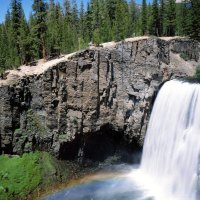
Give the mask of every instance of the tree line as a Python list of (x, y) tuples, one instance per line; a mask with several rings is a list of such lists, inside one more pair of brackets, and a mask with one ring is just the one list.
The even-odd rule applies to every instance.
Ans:
[(22, 64), (27, 64), (35, 60), (43, 58), (44, 60), (53, 55), (66, 54), (87, 47), (88, 43), (91, 42), (98, 45), (103, 42), (124, 40), (124, 38), (143, 35), (162, 36), (189, 36), (195, 39), (200, 39), (200, 0), (185, 0), (178, 4), (175, 0), (153, 0), (152, 4), (147, 4), (146, 0), (143, 0), (141, 5), (136, 4), (134, 0), (90, 0), (86, 9), (82, 0), (79, 6), (75, 0), (65, 0), (63, 5), (56, 3), (52, 0), (47, 1), (43, 0), (33, 0), (32, 11), (28, 19), (26, 19), (22, 5), (21, 0), (12, 0), (10, 7), (5, 17), (5, 21), (0, 26), (0, 71), (17, 67)]

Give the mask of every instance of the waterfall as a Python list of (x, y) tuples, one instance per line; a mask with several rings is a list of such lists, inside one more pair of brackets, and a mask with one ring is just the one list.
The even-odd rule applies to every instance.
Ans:
[(200, 142), (200, 84), (192, 84), (176, 80), (172, 80), (164, 84), (159, 93), (154, 106), (151, 116), (145, 140), (141, 165), (140, 169), (144, 175), (146, 180), (148, 176), (152, 180), (151, 184), (156, 184), (163, 189), (162, 192), (166, 199), (170, 200), (174, 199), (179, 200), (198, 200), (200, 197), (197, 197), (199, 188), (199, 176)]
[(64, 200), (62, 199), (77, 200), (91, 199), (100, 200), (122, 200), (120, 199), (129, 200), (200, 200), (200, 84), (192, 84), (176, 80), (172, 80), (164, 84), (157, 97), (152, 112), (145, 140), (141, 164), (138, 170), (138, 166), (127, 166), (124, 164), (107, 168), (105, 172), (103, 171), (95, 177), (86, 177), (85, 183), (82, 178), (76, 187), (69, 187), (55, 194), (45, 198), (45, 200)]

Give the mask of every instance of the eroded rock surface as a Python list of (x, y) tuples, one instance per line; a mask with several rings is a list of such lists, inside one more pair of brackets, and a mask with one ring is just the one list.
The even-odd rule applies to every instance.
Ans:
[[(77, 53), (68, 58), (64, 58), (48, 67), (42, 72), (19, 76), (15, 79), (2, 81), (0, 89), (0, 151), (3, 153), (14, 153), (19, 154), (36, 150), (47, 150), (59, 157), (64, 154), (63, 158), (71, 159), (82, 156), (86, 138), (93, 134), (103, 131), (105, 127), (113, 133), (123, 135), (122, 140), (142, 146), (153, 102), (158, 91), (164, 82), (176, 77), (185, 77), (194, 75), (196, 67), (200, 59), (200, 48), (199, 44), (187, 39), (175, 38), (168, 39), (156, 38), (143, 38), (136, 40), (129, 40), (102, 47), (91, 48)], [(183, 60), (180, 56), (181, 53), (187, 54), (189, 61)]]

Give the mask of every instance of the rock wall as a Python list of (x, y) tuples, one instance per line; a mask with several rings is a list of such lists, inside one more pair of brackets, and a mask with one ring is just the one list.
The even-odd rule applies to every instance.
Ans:
[[(103, 131), (105, 128), (114, 134), (119, 134), (122, 140), (142, 146), (150, 114), (155, 97), (159, 89), (164, 82), (175, 77), (181, 77), (192, 76), (199, 61), (199, 44), (187, 39), (178, 39), (147, 38), (135, 40), (130, 39), (123, 42), (117, 43), (112, 46), (94, 47), (77, 53), (70, 58), (59, 62), (40, 73), (21, 77), (9, 84), (3, 84), (0, 88), (0, 153), (19, 154), (36, 150), (44, 150), (49, 151), (59, 157), (61, 154), (65, 154), (64, 158), (71, 159), (83, 155), (83, 151), (87, 138), (93, 134)], [(182, 52), (189, 56), (190, 61), (183, 60), (180, 56)]]

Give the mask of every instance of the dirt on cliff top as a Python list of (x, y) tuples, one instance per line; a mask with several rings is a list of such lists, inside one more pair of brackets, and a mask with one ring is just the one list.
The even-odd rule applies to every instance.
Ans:
[(37, 62), (34, 66), (28, 65), (23, 65), (16, 69), (10, 70), (5, 71), (4, 76), (3, 74), (4, 78), (1, 80), (0, 81), (0, 86), (7, 85), (14, 83), (19, 79), (25, 76), (38, 75), (42, 74), (45, 71), (49, 68), (54, 66), (58, 64), (59, 63), (67, 61), (69, 58), (70, 57), (74, 55), (76, 53), (71, 53), (73, 54), (64, 55), (59, 57), (59, 58), (51, 60), (46, 62), (42, 59), (37, 61)]
[[(78, 52), (74, 52), (74, 53), (66, 55), (60, 56), (59, 58), (55, 59), (46, 62), (45, 63), (43, 59), (37, 61), (35, 65), (34, 66), (28, 65), (24, 65), (19, 67), (19, 68), (11, 70), (7, 70), (3, 75), (3, 77), (0, 81), (0, 86), (14, 84), (16, 81), (25, 76), (38, 75), (39, 75), (45, 72), (47, 69), (52, 67), (58, 64), (59, 63), (67, 61), (67, 60)], [(121, 43), (122, 42), (117, 42), (111, 41), (113, 42), (102, 43), (100, 46), (104, 48), (111, 49), (116, 47), (116, 45)], [(128, 38), (123, 41), (128, 42), (133, 42), (142, 40), (146, 40), (150, 38), (152, 38), (148, 36), (140, 36), (138, 37)], [(181, 37), (160, 37), (160, 39), (167, 41), (169, 41), (175, 39), (180, 38), (184, 39)], [(88, 47), (91, 49), (95, 49), (97, 47), (93, 46)]]
[[(134, 37), (125, 39), (124, 41), (127, 42), (133, 42), (142, 40), (146, 40), (154, 37), (146, 36), (137, 36), (139, 37)], [(122, 42), (117, 42), (111, 41), (113, 42), (102, 43), (101, 46), (105, 48), (115, 48), (117, 44), (119, 44)], [(174, 37), (157, 37), (163, 40), (168, 41), (175, 39), (184, 39), (185, 37), (176, 36)]]

